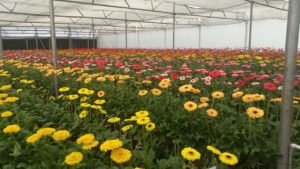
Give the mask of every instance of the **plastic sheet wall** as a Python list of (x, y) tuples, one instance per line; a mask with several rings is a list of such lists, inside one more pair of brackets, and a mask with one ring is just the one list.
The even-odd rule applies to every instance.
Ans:
[[(245, 23), (239, 23), (237, 24), (226, 25), (210, 26), (202, 26), (201, 35), (201, 48), (245, 48)], [(285, 20), (260, 20), (253, 22), (253, 29), (252, 46), (255, 48), (284, 48), (285, 44), (286, 27), (287, 21)], [(166, 30), (166, 41), (164, 30), (155, 31), (139, 32), (139, 45), (138, 42), (138, 36), (137, 32), (128, 34), (128, 48), (135, 48), (139, 46), (141, 48), (166, 48), (172, 48), (172, 30)], [(175, 40), (176, 44), (176, 48), (198, 48), (199, 44), (199, 28), (187, 28), (185, 29), (176, 29), (176, 36)], [(111, 35), (103, 35), (99, 37), (100, 43), (98, 47), (105, 48), (125, 48), (125, 34), (113, 34)]]

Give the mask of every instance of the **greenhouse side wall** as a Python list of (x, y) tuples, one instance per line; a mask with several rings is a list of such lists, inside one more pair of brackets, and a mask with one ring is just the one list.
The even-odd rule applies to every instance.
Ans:
[[(201, 31), (201, 40), (200, 44), (202, 48), (243, 48), (248, 44), (245, 44), (245, 39), (246, 23), (239, 23), (237, 24), (226, 25), (208, 26), (202, 26)], [(252, 45), (253, 47), (262, 48), (268, 47), (269, 48), (284, 48), (285, 44), (286, 26), (286, 20), (277, 20), (262, 20), (253, 22)], [(166, 40), (165, 37), (165, 30), (158, 30), (156, 31), (140, 31), (138, 40), (138, 32), (132, 32), (128, 33), (128, 48), (172, 48), (172, 30), (166, 30)], [(199, 27), (192, 28), (176, 29), (175, 44), (176, 48), (199, 48)], [(125, 33), (120, 34), (102, 35), (99, 37), (100, 45), (97, 47), (104, 48), (125, 48)]]

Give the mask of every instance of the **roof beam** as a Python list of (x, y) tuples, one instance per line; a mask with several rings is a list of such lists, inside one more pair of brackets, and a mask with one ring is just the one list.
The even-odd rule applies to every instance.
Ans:
[[(119, 9), (123, 9), (135, 11), (141, 11), (148, 12), (159, 13), (173, 15), (173, 12), (164, 11), (158, 10), (147, 9), (139, 8), (128, 7), (122, 6), (110, 5), (97, 3), (93, 3), (93, 4), (89, 2), (82, 2), (71, 0), (54, 0), (58, 2), (72, 3), (81, 4), (90, 5), (106, 7)], [(245, 21), (245, 19), (237, 18), (228, 18), (212, 16), (201, 15), (185, 13), (176, 13), (176, 15), (189, 16), (201, 17), (206, 18), (221, 19), (232, 20), (236, 20)]]
[[(47, 17), (50, 15), (44, 14), (29, 13), (21, 12), (17, 12), (9, 13), (11, 12), (0, 11), (0, 13), (7, 14), (23, 15), (32, 16), (43, 16)], [(108, 18), (98, 17), (86, 16), (83, 18), (94, 19), (107, 19), (119, 21), (124, 21), (124, 19), (118, 18)], [(68, 18), (75, 18), (82, 19), (82, 16), (75, 16), (65, 15), (61, 15), (55, 14), (55, 17)], [(163, 24), (167, 24), (172, 25), (172, 23), (164, 23), (152, 21), (142, 21), (142, 22), (147, 23)], [(193, 26), (193, 25), (195, 26), (198, 24), (189, 24), (179, 23), (176, 25), (180, 25)], [(128, 22), (141, 22), (140, 20), (127, 19)]]
[(251, 3), (252, 2), (255, 4), (267, 7), (279, 10), (284, 11), (289, 11), (286, 9), (277, 7), (269, 5), (270, 4), (266, 4), (254, 1), (255, 0), (244, 0)]
[[(107, 27), (111, 27), (124, 28), (124, 26), (120, 26), (109, 24), (98, 24), (96, 23), (93, 25), (98, 26)], [(26, 22), (26, 23), (31, 24), (33, 25), (29, 27), (36, 27), (36, 26), (32, 24), (49, 24), (49, 22), (41, 22), (33, 21), (31, 22)], [(0, 22), (18, 23), (25, 23), (24, 21), (18, 21), (4, 20), (0, 19)], [(83, 28), (86, 28), (87, 24), (85, 23), (78, 23), (74, 24), (71, 28), (75, 29), (77, 28), (73, 26), (75, 25), (80, 25), (84, 26)], [(68, 23), (56, 22), (57, 25), (70, 25), (70, 23)], [(151, 28), (142, 28), (146, 30), (151, 30)], [(133, 28), (133, 29), (136, 27), (128, 26), (128, 28)], [(69, 28), (67, 27), (59, 27), (62, 28)], [(28, 27), (26, 26), (19, 26), (22, 27)], [(10, 26), (13, 27), (15, 26)], [(81, 28), (83, 27), (79, 27)], [(163, 29), (162, 27), (161, 29)]]
[(14, 3), (14, 5), (12, 9), (8, 8), (7, 6), (2, 3), (0, 3), (0, 5), (4, 7), (6, 9), (11, 12), (13, 12), (17, 4), (18, 3)]

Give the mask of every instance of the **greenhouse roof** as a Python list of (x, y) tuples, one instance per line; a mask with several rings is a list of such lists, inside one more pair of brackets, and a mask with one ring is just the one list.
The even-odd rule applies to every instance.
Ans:
[[(58, 36), (68, 34), (68, 27), (72, 29), (72, 35), (92, 36), (93, 28), (96, 35), (100, 33), (109, 33), (124, 32), (126, 23), (128, 26), (128, 31), (170, 29), (173, 25), (173, 17), (175, 13), (175, 23), (177, 27), (193, 27), (201, 25), (211, 25), (230, 24), (244, 22), (248, 21), (250, 17), (250, 7), (253, 1), (254, 7), (253, 20), (268, 19), (287, 19), (288, 0), (253, 0), (255, 1), (245, 0), (196, 0), (142, 0), (138, 1), (134, 0), (54, 0), (56, 28), (61, 29), (57, 31)], [(36, 27), (38, 35), (49, 34), (49, 27), (50, 23), (49, 14), (49, 0), (0, 0), (0, 25), (4, 34), (12, 34), (19, 31), (23, 34), (32, 34), (36, 32), (34, 30)]]

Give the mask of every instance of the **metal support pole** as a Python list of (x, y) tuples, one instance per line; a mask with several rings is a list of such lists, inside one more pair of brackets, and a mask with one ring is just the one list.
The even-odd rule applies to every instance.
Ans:
[(4, 57), (3, 52), (3, 47), (2, 34), (2, 29), (0, 26), (0, 58), (3, 58)]
[(140, 32), (139, 27), (137, 31), (138, 44), (138, 48), (140, 48)]
[[(54, 11), (54, 7), (53, 0), (49, 0), (49, 5), (50, 21), (51, 38), (52, 50), (52, 55), (53, 69), (56, 70), (57, 70), (57, 60), (56, 45), (56, 41), (55, 24)], [(58, 83), (57, 76), (54, 72), (54, 84), (55, 92), (55, 96), (58, 97)]]
[(118, 48), (118, 35), (116, 31), (116, 48)]
[(248, 27), (249, 25), (247, 20), (245, 23), (245, 41), (244, 46), (245, 52), (247, 48), (248, 34)]
[(127, 16), (127, 12), (125, 12), (125, 48), (128, 49), (128, 29)]
[(36, 27), (35, 30), (35, 37), (36, 49), (39, 50), (38, 39), (38, 35)]
[(198, 46), (199, 45), (198, 47), (200, 50), (201, 46), (201, 30), (202, 28), (200, 24), (199, 26), (199, 42)]
[(28, 50), (29, 49), (28, 44), (28, 38), (26, 36), (25, 40), (26, 44), (26, 50)]
[(283, 99), (281, 103), (280, 124), (279, 137), (279, 151), (280, 155), (277, 160), (277, 169), (287, 169), (289, 166), (289, 146), (291, 142), (291, 133), (293, 113), (293, 105), (294, 87), (294, 83), (296, 71), (296, 64), (298, 45), (299, 33), (300, 15), (299, 10), (300, 12), (300, 0), (290, 0), (289, 3), (288, 19), (287, 28), (286, 40), (285, 53), (285, 60), (284, 75), (283, 90), (282, 97)]
[(88, 37), (87, 39), (87, 47), (89, 50), (90, 46), (90, 42), (89, 44), (90, 39)]
[(72, 38), (72, 34), (71, 29), (68, 25), (68, 32), (69, 30), (68, 35), (69, 45), (69, 49), (72, 49), (73, 47), (72, 40), (71, 36)]
[(94, 19), (92, 19), (92, 39), (93, 37), (92, 42), (93, 47), (91, 48), (96, 48), (95, 45), (95, 30)]
[(97, 41), (97, 47), (101, 48), (101, 36), (102, 35), (98, 34), (98, 38), (96, 39)]
[(164, 32), (164, 47), (166, 50), (167, 46), (166, 44), (167, 40), (167, 29), (165, 27)]
[(175, 3), (173, 3), (173, 44), (172, 42), (173, 46), (173, 51), (175, 48), (175, 24), (176, 20), (175, 17), (176, 13), (175, 8)]
[(249, 3), (251, 4), (250, 9), (250, 21), (249, 36), (249, 45), (248, 43), (249, 47), (248, 45), (249, 54), (251, 55), (252, 45), (252, 31), (253, 17), (253, 8), (254, 2), (252, 1)]
[(49, 37), (49, 51), (51, 48), (51, 37)]

